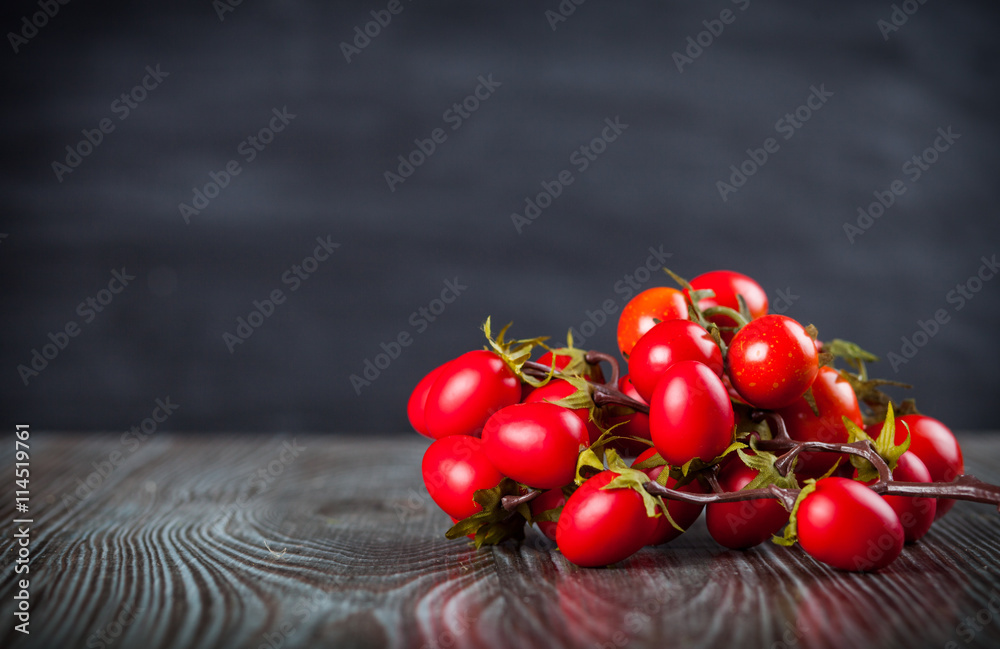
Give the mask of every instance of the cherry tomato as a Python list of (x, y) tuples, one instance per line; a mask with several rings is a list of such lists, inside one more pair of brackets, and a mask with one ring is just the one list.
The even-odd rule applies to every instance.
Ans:
[(657, 382), (667, 368), (678, 361), (691, 360), (702, 362), (711, 368), (720, 378), (723, 374), (723, 361), (720, 348), (705, 329), (695, 322), (675, 319), (659, 323), (642, 336), (633, 348), (628, 361), (629, 372), (633, 385), (646, 402), (651, 398)]
[[(729, 503), (710, 503), (706, 509), (706, 522), (710, 535), (720, 544), (731, 549), (745, 549), (758, 545), (772, 537), (788, 522), (789, 514), (777, 500), (759, 499)], [(757, 476), (758, 472), (745, 465), (738, 456), (726, 461), (718, 477), (719, 482), (724, 491), (740, 491)]]
[(800, 323), (786, 316), (770, 314), (750, 322), (735, 335), (728, 350), (729, 373), (733, 386), (746, 401), (759, 408), (776, 409), (789, 405), (804, 394), (817, 376), (819, 367), (815, 344)]
[[(532, 515), (536, 516), (546, 511), (563, 506), (566, 502), (567, 498), (560, 488), (546, 490), (529, 502), (529, 507)], [(536, 523), (539, 530), (548, 538), (554, 542), (556, 539), (556, 534), (557, 522), (549, 521), (540, 521)]]
[(451, 435), (479, 435), (484, 424), (491, 414), (506, 406), (518, 403), (521, 397), (521, 382), (498, 354), (485, 350), (476, 350), (468, 352), (445, 364), (427, 394), (425, 405), (425, 425), (430, 437), (439, 438)]
[[(790, 437), (796, 440), (835, 443), (848, 443), (849, 435), (841, 417), (845, 416), (859, 426), (864, 426), (858, 400), (849, 382), (835, 369), (824, 365), (819, 371), (811, 387), (819, 415), (815, 415), (803, 396), (777, 411), (782, 416)], [(840, 459), (843, 466), (848, 460), (846, 454), (813, 452), (799, 454), (794, 469), (800, 479), (817, 478), (826, 473)]]
[[(606, 415), (604, 421), (607, 429), (624, 421), (623, 424), (612, 431), (612, 435), (632, 437), (651, 440), (649, 426), (649, 418), (647, 414), (630, 410), (617, 406), (615, 407), (605, 407), (605, 411), (613, 414)], [(609, 445), (625, 456), (635, 456), (652, 447), (637, 441), (623, 440), (616, 440)], [(647, 403), (637, 391), (631, 382), (628, 374), (620, 377), (617, 386), (618, 390), (627, 396), (642, 403)]]
[[(739, 311), (737, 293), (743, 296), (752, 318), (756, 319), (766, 314), (768, 310), (768, 302), (767, 295), (759, 284), (748, 276), (733, 271), (723, 270), (716, 270), (697, 276), (689, 282), (692, 288), (696, 290), (709, 289), (715, 291), (715, 297), (699, 300), (699, 307), (704, 310), (714, 306), (723, 306)], [(726, 315), (716, 315), (708, 318), (720, 327), (736, 327), (736, 322)], [(722, 330), (723, 341), (728, 342), (733, 338), (733, 332)]]
[(797, 517), (799, 543), (810, 556), (839, 569), (851, 571), (875, 571), (887, 566), (900, 554), (904, 543), (904, 530), (897, 515), (886, 501), (861, 482), (839, 477), (829, 477), (817, 481), (815, 490), (800, 501)]
[[(704, 508), (701, 504), (665, 499), (667, 510), (675, 522), (686, 531), (697, 520)], [(672, 526), (664, 515), (655, 519), (656, 524), (647, 545), (660, 545), (670, 541), (681, 535), (681, 532)], [(700, 494), (705, 492), (700, 483), (696, 480), (677, 489), (677, 479), (669, 477), (665, 486), (680, 491)], [(651, 447), (636, 458), (632, 466), (651, 458), (657, 453), (656, 449)], [(661, 466), (642, 470), (649, 476), (651, 481), (655, 481), (665, 468)]]
[[(553, 403), (571, 395), (575, 393), (577, 388), (567, 381), (559, 379), (552, 379), (549, 383), (532, 391), (523, 402), (532, 403), (544, 402)], [(601, 431), (594, 422), (590, 421), (590, 413), (589, 408), (570, 409), (583, 422), (587, 430), (589, 443), (593, 443), (601, 436)]]
[[(932, 498), (893, 496), (886, 495), (882, 497), (890, 505), (897, 515), (903, 527), (906, 543), (912, 543), (924, 536), (934, 522), (936, 509), (936, 499)], [(907, 451), (899, 458), (896, 468), (892, 472), (893, 480), (903, 482), (932, 482), (931, 475), (922, 461), (912, 451)], [(871, 484), (876, 481), (872, 481), (866, 484)]]
[[(907, 432), (901, 421), (908, 425), (911, 436), (909, 451), (915, 454), (927, 468), (934, 482), (949, 482), (964, 473), (964, 462), (960, 446), (952, 431), (938, 420), (928, 416), (915, 414), (895, 417), (895, 443), (900, 444), (905, 440)], [(955, 502), (953, 499), (937, 499), (935, 519), (939, 519), (951, 509)], [(869, 428), (867, 433), (876, 440), (883, 426), (881, 422)]]
[(443, 369), (444, 365), (440, 365), (420, 380), (412, 392), (407, 404), (407, 413), (410, 424), (416, 431), (422, 435), (433, 438), (433, 436), (428, 432), (425, 421), (425, 409), (427, 396), (431, 388)]
[(632, 489), (601, 489), (620, 474), (609, 471), (604, 471), (590, 478), (568, 498), (562, 511), (556, 528), (556, 541), (563, 555), (574, 564), (585, 567), (605, 566), (626, 559), (644, 546), (655, 528), (655, 519), (647, 516), (642, 496)]
[(732, 441), (734, 422), (734, 411), (722, 381), (707, 365), (696, 361), (681, 361), (669, 367), (658, 382), (650, 403), (650, 422), (651, 438), (660, 454), (671, 466), (681, 466), (695, 457), (709, 462), (722, 453)]
[(679, 290), (667, 287), (654, 287), (641, 292), (631, 299), (623, 309), (618, 322), (617, 335), (619, 348), (623, 356), (627, 359), (637, 341), (658, 322), (675, 319), (686, 319), (688, 315), (687, 304), (683, 293)]
[(486, 422), (482, 437), (484, 451), (500, 472), (518, 482), (539, 489), (554, 489), (573, 482), (580, 446), (587, 446), (589, 441), (586, 427), (574, 411), (549, 403), (542, 402), (512, 405), (498, 411)]
[(454, 519), (462, 520), (481, 510), (481, 506), (473, 500), (474, 492), (481, 489), (490, 489), (497, 486), (503, 477), (486, 456), (481, 439), (460, 435), (441, 438), (432, 443), (424, 454), (422, 464), (422, 475), (430, 496), (438, 506)]

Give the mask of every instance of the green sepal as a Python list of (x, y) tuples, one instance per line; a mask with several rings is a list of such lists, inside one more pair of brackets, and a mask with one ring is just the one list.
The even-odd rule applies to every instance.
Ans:
[(818, 418), (820, 415), (818, 407), (812, 389), (811, 385), (802, 396), (809, 406), (813, 414)]
[(772, 542), (776, 544), (788, 547), (793, 545), (798, 541), (797, 530), (797, 513), (800, 505), (806, 497), (815, 490), (817, 481), (809, 478), (801, 489), (790, 513), (789, 520), (785, 528), (782, 536), (773, 535)]
[(627, 466), (614, 450), (610, 449), (605, 453), (608, 460), (608, 470), (620, 474), (601, 489), (603, 490), (628, 488), (634, 490), (642, 497), (647, 516), (651, 518), (656, 518), (663, 515), (674, 528), (681, 532), (687, 531), (674, 521), (662, 499), (651, 494), (644, 489), (643, 485), (651, 480), (645, 472)]
[(858, 372), (861, 379), (863, 380), (867, 379), (867, 371), (864, 363), (876, 362), (880, 359), (873, 354), (863, 349), (855, 343), (840, 339), (834, 339), (823, 343), (822, 348), (822, 352), (831, 354), (835, 358), (841, 358), (850, 366)]
[(547, 384), (555, 372), (550, 372), (546, 379), (539, 379), (523, 373), (522, 369), (525, 363), (530, 360), (533, 349), (538, 346), (544, 346), (544, 342), (549, 337), (538, 337), (529, 339), (506, 341), (505, 336), (512, 323), (505, 325), (494, 339), (492, 335), (491, 324), (491, 317), (487, 317), (482, 329), (487, 339), (486, 349), (494, 352), (499, 355), (513, 372), (523, 381), (535, 387), (540, 387)]
[(475, 534), (475, 544), (477, 548), (486, 545), (496, 544), (509, 538), (522, 539), (524, 535), (524, 526), (527, 519), (519, 511), (509, 512), (502, 507), (502, 497), (510, 495), (520, 495), (521, 486), (509, 478), (504, 478), (497, 486), (491, 489), (476, 490), (472, 499), (481, 505), (484, 509), (454, 524), (445, 534), (447, 539), (457, 539), (471, 534)]
[(640, 462), (634, 464), (632, 468), (640, 470), (646, 470), (668, 465), (667, 463), (658, 452), (650, 457)]
[(779, 457), (770, 452), (757, 450), (751, 441), (751, 447), (755, 454), (751, 454), (738, 450), (739, 457), (745, 466), (759, 472), (743, 489), (751, 489), (766, 488), (770, 483), (782, 488), (795, 489), (799, 487), (793, 470), (789, 470), (786, 476), (782, 476), (774, 466)]
[(546, 522), (558, 522), (559, 517), (564, 506), (558, 506), (544, 511), (532, 516), (529, 522), (531, 523)]
[[(862, 428), (846, 417), (842, 417), (849, 434), (849, 442), (866, 441), (870, 443), (878, 454), (883, 458), (891, 471), (896, 469), (899, 459), (909, 448), (911, 441), (911, 437), (907, 423), (902, 421), (907, 430), (907, 437), (900, 445), (895, 444), (895, 417), (891, 400), (887, 405), (885, 418), (882, 429), (877, 439), (873, 440)], [(870, 482), (879, 478), (878, 471), (868, 460), (856, 455), (850, 455), (851, 464), (857, 469), (857, 479), (863, 482)]]
[[(580, 485), (595, 474), (605, 470), (604, 464), (602, 458), (591, 448), (586, 448), (579, 453), (578, 457), (574, 481), (576, 485)], [(594, 470), (593, 474), (588, 470)]]

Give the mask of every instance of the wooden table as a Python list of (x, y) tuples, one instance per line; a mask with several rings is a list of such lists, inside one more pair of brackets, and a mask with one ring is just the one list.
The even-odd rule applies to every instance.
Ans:
[[(1000, 513), (988, 506), (963, 503), (881, 574), (847, 574), (816, 564), (799, 550), (768, 546), (745, 552), (727, 551), (713, 543), (701, 522), (669, 546), (645, 550), (612, 569), (579, 569), (565, 561), (549, 542), (532, 533), (525, 543), (477, 551), (466, 541), (448, 541), (442, 536), (449, 523), (422, 488), (419, 465), (426, 441), (416, 436), (363, 436), (155, 435), (140, 443), (113, 435), (64, 435), (34, 431), (31, 438), (30, 637), (14, 631), (14, 498), (4, 497), (0, 511), (4, 526), (0, 616), (3, 647), (203, 647), (207, 648), (374, 647), (588, 647), (948, 647), (1000, 647)], [(1000, 482), (1000, 435), (962, 435), (968, 470), (985, 480)], [(14, 462), (13, 443), (3, 445), (2, 475), (9, 486)]]

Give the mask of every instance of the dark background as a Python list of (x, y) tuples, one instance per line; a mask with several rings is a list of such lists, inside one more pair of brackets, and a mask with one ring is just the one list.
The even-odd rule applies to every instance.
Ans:
[[(64, 6), (16, 53), (4, 38), (2, 114), (2, 349), (0, 383), (6, 420), (47, 429), (127, 429), (150, 415), (159, 397), (181, 406), (165, 426), (191, 430), (403, 430), (408, 390), (430, 368), (483, 342), (477, 329), (485, 317), (515, 322), (514, 334), (561, 336), (608, 300), (625, 303), (615, 284), (646, 262), (650, 245), (672, 253), (668, 265), (688, 278), (714, 268), (731, 268), (755, 276), (775, 302), (781, 289), (798, 297), (784, 313), (818, 326), (822, 337), (850, 338), (884, 358), (941, 308), (951, 318), (898, 373), (884, 361), (872, 373), (914, 383), (920, 408), (957, 428), (995, 428), (1000, 282), (988, 282), (960, 311), (946, 296), (998, 251), (998, 12), (996, 3), (927, 1), (886, 41), (876, 22), (893, 14), (892, 2), (586, 2), (553, 30), (545, 14), (560, 3), (411, 2), (348, 64), (339, 46), (387, 3), (244, 2), (220, 19), (212, 2), (94, 3), (77, 0)], [(275, 288), (286, 288), (287, 300), (232, 354), (221, 337)], [(520, 235), (509, 216), (566, 168), (575, 181)], [(781, 147), (738, 191), (722, 201), (715, 185), (769, 136)], [(240, 159), (241, 173), (187, 225), (177, 209), (231, 159)], [(382, 174), (440, 126), (448, 139), (392, 193)], [(851, 244), (842, 227), (898, 178), (908, 190)], [(404, 330), (414, 340), (359, 396), (348, 380)], [(116, 128), (60, 183), (51, 166), (106, 117)], [(272, 109), (286, 107), (296, 118), (249, 164), (236, 152), (240, 142), (267, 125)], [(583, 173), (568, 159), (617, 115), (629, 128)], [(280, 279), (327, 235), (341, 246), (296, 292)], [(915, 183), (902, 174), (903, 163), (932, 144), (940, 126), (962, 135)], [(17, 370), (72, 320), (82, 329), (26, 386)], [(455, 131), (442, 115), (489, 74), (502, 85)], [(76, 309), (123, 267), (137, 278), (88, 324)], [(469, 288), (420, 334), (408, 319), (456, 277)], [(727, 7), (736, 17), (681, 73), (672, 58)], [(169, 76), (122, 121), (111, 104), (158, 64)], [(787, 141), (774, 127), (821, 85), (834, 95)], [(7, 2), (2, 13), (2, 32), (21, 31), (21, 17), (40, 11), (35, 2)], [(585, 345), (615, 350), (613, 316)]]

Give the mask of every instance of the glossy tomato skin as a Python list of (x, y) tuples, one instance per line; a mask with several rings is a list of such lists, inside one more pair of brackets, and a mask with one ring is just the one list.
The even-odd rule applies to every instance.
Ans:
[(631, 299), (623, 309), (618, 322), (617, 333), (619, 348), (623, 356), (627, 359), (637, 341), (659, 321), (675, 319), (686, 319), (688, 315), (687, 304), (684, 294), (679, 290), (667, 287), (654, 287), (641, 292)]
[[(537, 497), (529, 502), (529, 506), (532, 516), (536, 516), (546, 511), (563, 506), (566, 502), (567, 498), (561, 488), (557, 488), (544, 491)], [(536, 523), (539, 530), (548, 538), (554, 542), (556, 539), (556, 534), (557, 522), (549, 521), (540, 521)]]
[(605, 566), (624, 560), (642, 548), (650, 537), (655, 526), (655, 520), (647, 516), (642, 497), (632, 489), (601, 489), (620, 474), (609, 471), (603, 471), (590, 478), (569, 497), (561, 513), (556, 530), (556, 541), (561, 552), (570, 562), (583, 567)]
[[(711, 503), (706, 508), (706, 523), (711, 536), (721, 545), (734, 550), (750, 548), (767, 541), (785, 525), (789, 518), (789, 512), (782, 507), (777, 500), (760, 499), (740, 502), (724, 503)], [(756, 477), (758, 472), (745, 465), (738, 456), (726, 461), (718, 477), (719, 482), (724, 491), (740, 491)]]
[(431, 388), (443, 369), (444, 365), (441, 365), (430, 372), (420, 380), (412, 392), (407, 404), (407, 413), (410, 424), (417, 432), (424, 436), (433, 438), (427, 429), (425, 421), (425, 409), (427, 396)]
[(901, 553), (905, 536), (900, 520), (887, 502), (863, 483), (846, 478), (830, 477), (817, 481), (815, 490), (800, 501), (797, 517), (799, 543), (810, 556), (839, 569), (851, 571), (876, 571), (890, 564)]
[(732, 441), (734, 421), (733, 408), (721, 379), (705, 364), (695, 361), (679, 361), (666, 370), (657, 385), (650, 403), (650, 428), (652, 441), (662, 457), (672, 466), (680, 466), (697, 457), (707, 462), (722, 454)]
[(438, 439), (429, 446), (422, 459), (422, 475), (430, 496), (438, 506), (454, 519), (461, 520), (481, 510), (481, 506), (473, 500), (474, 491), (496, 487), (503, 478), (484, 453), (481, 440), (470, 436), (458, 435)]
[[(649, 426), (649, 416), (644, 413), (627, 411), (627, 414), (614, 414), (605, 417), (604, 425), (607, 429), (622, 422), (611, 434), (615, 435), (634, 437), (651, 441)], [(611, 443), (610, 447), (627, 456), (635, 456), (652, 447), (648, 444), (640, 442), (625, 440), (619, 440)], [(620, 377), (617, 386), (619, 391), (631, 398), (645, 404), (647, 403), (636, 390), (627, 374)]]
[[(936, 510), (936, 499), (884, 495), (883, 499), (889, 504), (897, 515), (904, 529), (905, 543), (912, 543), (924, 536), (934, 522)], [(897, 466), (892, 472), (893, 480), (901, 482), (932, 482), (930, 473), (922, 461), (912, 451), (907, 451), (899, 458)]]
[[(686, 530), (697, 520), (704, 508), (701, 504), (665, 499), (668, 511), (675, 522), (682, 528)], [(655, 519), (655, 526), (646, 545), (660, 545), (668, 542), (681, 535), (680, 531), (673, 527), (663, 515)], [(685, 492), (699, 494), (706, 492), (697, 479), (679, 488), (676, 487), (677, 480), (670, 476), (665, 486)], [(649, 448), (637, 457), (633, 463), (632, 467), (654, 456), (657, 452), (655, 448)], [(655, 481), (664, 470), (663, 466), (643, 470), (649, 477), (651, 481)]]
[(692, 360), (704, 363), (721, 378), (723, 371), (723, 360), (720, 348), (705, 329), (693, 321), (676, 319), (658, 323), (641, 337), (633, 348), (628, 361), (629, 373), (632, 383), (647, 403), (651, 398), (657, 382), (667, 368), (677, 362), (684, 360)]
[[(739, 305), (736, 295), (742, 293), (752, 318), (756, 319), (766, 314), (768, 310), (768, 302), (767, 295), (759, 284), (750, 277), (733, 271), (723, 270), (716, 270), (698, 276), (690, 281), (691, 287), (696, 290), (709, 289), (715, 291), (715, 297), (699, 300), (699, 307), (704, 310), (714, 306), (723, 306), (739, 311)], [(733, 327), (737, 324), (732, 318), (722, 315), (716, 315), (708, 318), (720, 327)], [(723, 331), (722, 336), (727, 343), (733, 338), (733, 332)]]
[[(902, 421), (908, 426), (911, 436), (909, 451), (915, 454), (923, 463), (929, 472), (933, 482), (949, 482), (964, 473), (964, 461), (959, 443), (950, 429), (937, 419), (924, 415), (903, 415), (895, 418), (895, 443), (900, 445), (905, 439), (907, 433)], [(955, 501), (951, 499), (937, 499), (935, 518), (939, 519), (951, 509)], [(883, 424), (879, 423), (867, 429), (870, 436), (876, 439), (881, 431)]]
[[(545, 385), (534, 390), (525, 398), (524, 403), (538, 403), (543, 402), (554, 403), (575, 393), (577, 388), (567, 381), (560, 379), (552, 379)], [(570, 409), (584, 424), (587, 430), (589, 443), (594, 443), (601, 436), (601, 431), (594, 422), (590, 421), (590, 412), (588, 408)]]
[[(824, 365), (819, 371), (811, 387), (819, 415), (815, 415), (803, 396), (777, 411), (783, 418), (789, 435), (793, 440), (835, 443), (848, 443), (849, 434), (842, 420), (844, 416), (862, 428), (863, 421), (857, 397), (849, 382), (843, 378), (837, 370)], [(843, 466), (848, 460), (847, 454), (829, 453), (806, 453), (799, 454), (794, 469), (797, 477), (801, 479), (817, 478), (825, 474), (840, 459)]]
[(484, 451), (500, 472), (518, 482), (537, 489), (554, 489), (573, 482), (580, 445), (589, 446), (587, 428), (573, 411), (550, 403), (539, 402), (512, 405), (498, 411), (486, 422), (482, 437)]
[(815, 380), (819, 370), (818, 356), (815, 345), (801, 324), (786, 316), (770, 314), (750, 322), (735, 335), (727, 353), (730, 377), (734, 388), (749, 403), (762, 409), (779, 409), (792, 403), (802, 396)]
[(488, 417), (502, 408), (519, 402), (521, 398), (521, 381), (497, 354), (486, 350), (476, 350), (468, 352), (445, 364), (427, 394), (425, 405), (425, 425), (430, 437), (439, 438), (454, 435), (479, 435)]

